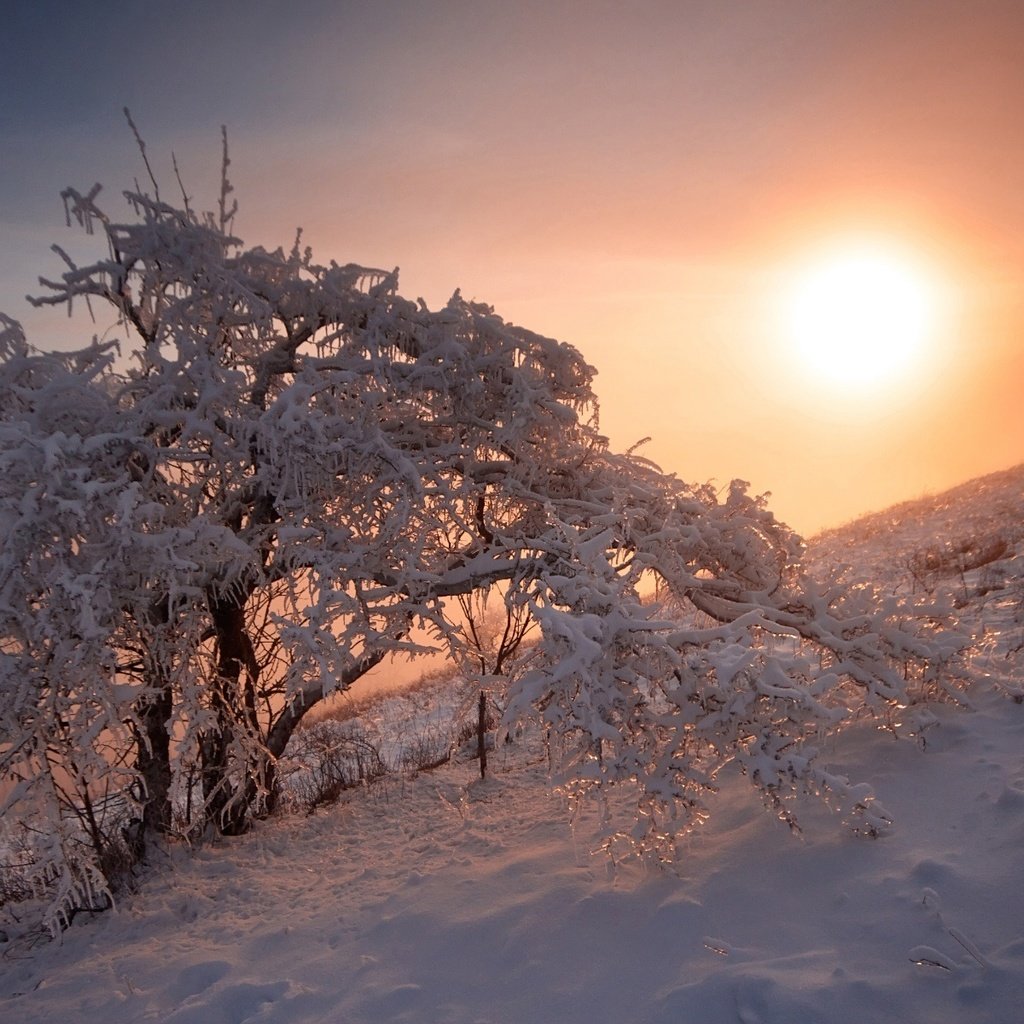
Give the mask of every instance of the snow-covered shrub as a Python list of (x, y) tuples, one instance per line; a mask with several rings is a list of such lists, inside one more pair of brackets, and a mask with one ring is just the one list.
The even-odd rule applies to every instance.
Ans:
[(308, 813), (323, 805), (335, 802), (345, 790), (370, 783), (382, 777), (387, 770), (378, 745), (357, 722), (321, 721), (295, 731), (281, 765), (281, 786), (288, 800), (297, 804)]
[[(915, 587), (929, 594), (934, 593), (940, 582), (952, 579), (958, 581), (960, 589), (958, 599), (964, 603), (969, 597), (966, 575), (978, 569), (992, 566), (1011, 555), (1013, 548), (1011, 539), (1002, 532), (998, 531), (991, 534), (967, 537), (954, 541), (931, 543), (927, 547), (910, 552), (906, 557), (906, 567)], [(993, 574), (989, 572), (989, 581), (987, 585), (991, 586)]]

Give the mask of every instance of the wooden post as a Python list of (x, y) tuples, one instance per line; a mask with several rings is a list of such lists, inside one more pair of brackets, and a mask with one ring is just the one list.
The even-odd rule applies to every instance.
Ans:
[(477, 736), (478, 740), (478, 750), (480, 765), (480, 773), (482, 779), (486, 777), (486, 747), (485, 743), (486, 725), (486, 693), (482, 688), (479, 695)]

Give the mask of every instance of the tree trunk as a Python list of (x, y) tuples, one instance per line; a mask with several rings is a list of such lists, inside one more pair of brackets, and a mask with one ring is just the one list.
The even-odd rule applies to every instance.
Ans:
[[(217, 707), (217, 726), (202, 732), (199, 745), (202, 793), (203, 797), (203, 819), (219, 831), (223, 831), (225, 810), (229, 801), (227, 773), (227, 750), (230, 740), (230, 724), (226, 719), (222, 705), (223, 699), (218, 693), (213, 696)], [(217, 679), (214, 685), (219, 688), (223, 680)]]
[(241, 690), (243, 671), (247, 673), (246, 689), (255, 692), (255, 658), (246, 628), (244, 597), (218, 598), (210, 596), (209, 605), (217, 642), (217, 657), (212, 698), (217, 724), (203, 735), (200, 744), (202, 779), (206, 821), (223, 834), (236, 835), (247, 830), (249, 805), (256, 791), (245, 765), (234, 766), (241, 774), (240, 782), (232, 784), (229, 774), (229, 752), (242, 716), (255, 715), (254, 704)]
[(143, 798), (142, 827), (143, 835), (151, 833), (167, 833), (172, 823), (170, 792), (172, 777), (170, 761), (170, 739), (168, 723), (172, 713), (172, 695), (169, 683), (159, 683), (140, 706), (139, 713), (144, 735), (137, 737), (138, 752), (136, 765), (145, 789)]
[(169, 620), (169, 603), (164, 597), (152, 602), (143, 632), (143, 648), (146, 652), (143, 682), (145, 689), (137, 709), (142, 735), (136, 735), (137, 756), (136, 767), (144, 787), (140, 842), (143, 847), (149, 833), (166, 834), (172, 826), (172, 811), (170, 793), (172, 777), (169, 722), (173, 712), (173, 691), (165, 666), (154, 652), (160, 649), (160, 633), (167, 627)]

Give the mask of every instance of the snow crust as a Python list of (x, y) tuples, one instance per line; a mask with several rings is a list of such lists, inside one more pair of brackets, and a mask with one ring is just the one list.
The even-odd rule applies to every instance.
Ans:
[(764, 813), (747, 785), (732, 785), (722, 812), (695, 841), (679, 876), (609, 863), (590, 854), (588, 818), (569, 828), (562, 802), (548, 792), (541, 752), (518, 750), (483, 784), (469, 765), (380, 786), (320, 816), (263, 823), (254, 835), (174, 858), (121, 911), (72, 928), (59, 944), (10, 951), (2, 965), (0, 1010), (7, 1021), (327, 1022), (724, 1021), (1013, 1021), (1024, 987), (1024, 762), (1024, 707), (991, 695), (971, 714), (941, 708), (925, 751), (866, 726), (845, 734), (830, 753), (851, 771), (867, 768), (900, 826), (881, 841), (853, 838), (824, 815), (801, 843)]

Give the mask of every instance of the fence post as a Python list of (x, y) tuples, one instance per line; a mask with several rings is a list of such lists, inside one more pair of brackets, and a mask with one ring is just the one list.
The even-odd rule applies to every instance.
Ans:
[(478, 742), (478, 750), (480, 765), (480, 774), (483, 780), (486, 776), (486, 770), (487, 766), (486, 755), (485, 735), (486, 731), (486, 693), (482, 688), (479, 695), (477, 736)]

